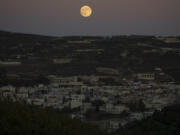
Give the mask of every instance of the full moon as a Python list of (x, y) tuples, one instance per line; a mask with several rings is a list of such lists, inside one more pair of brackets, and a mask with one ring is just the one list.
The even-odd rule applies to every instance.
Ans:
[(92, 12), (92, 11), (91, 7), (84, 5), (86, 6), (81, 7), (80, 12), (80, 13), (83, 17), (87, 17), (91, 16)]

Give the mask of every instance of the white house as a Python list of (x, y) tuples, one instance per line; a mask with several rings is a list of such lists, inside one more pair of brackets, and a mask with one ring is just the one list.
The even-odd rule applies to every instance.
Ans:
[(110, 104), (106, 104), (106, 112), (114, 114), (120, 114), (125, 111), (129, 111), (129, 108), (126, 106), (121, 104), (117, 105)]
[(71, 100), (70, 105), (71, 109), (76, 108), (82, 106), (83, 102), (84, 99), (85, 101), (85, 95), (79, 94), (81, 95), (75, 94), (73, 95), (71, 95)]

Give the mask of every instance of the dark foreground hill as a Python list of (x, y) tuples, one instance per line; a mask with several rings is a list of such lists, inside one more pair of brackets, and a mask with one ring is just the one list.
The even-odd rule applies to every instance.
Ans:
[(124, 135), (180, 135), (180, 105), (175, 105), (173, 106), (167, 107), (165, 108), (161, 111), (156, 111), (153, 116), (141, 121), (132, 123), (128, 125), (125, 129), (120, 129), (119, 132)]
[(42, 109), (38, 107), (18, 103), (14, 103), (6, 101), (0, 101), (0, 135), (98, 135), (102, 134), (96, 127), (85, 123), (83, 123), (78, 120), (74, 120), (70, 119), (67, 115), (63, 114), (52, 109)]
[[(108, 134), (102, 132), (94, 126), (86, 123), (83, 123), (78, 120), (74, 120), (70, 119), (67, 115), (61, 113), (56, 110), (50, 109), (41, 109), (41, 108), (29, 105), (17, 103), (13, 103), (8, 101), (0, 101), (0, 135), (103, 135)], [(128, 125), (124, 128), (119, 129), (119, 131), (115, 133), (111, 133), (107, 135), (180, 135), (180, 105), (175, 105), (170, 107), (165, 108), (160, 112), (157, 111), (153, 116), (141, 121), (132, 123)]]

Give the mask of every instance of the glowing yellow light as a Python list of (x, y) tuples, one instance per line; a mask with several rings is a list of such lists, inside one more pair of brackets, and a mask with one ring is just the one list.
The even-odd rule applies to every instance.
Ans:
[(80, 13), (83, 17), (87, 17), (91, 16), (92, 12), (92, 9), (88, 6), (84, 5), (86, 6), (81, 7), (80, 12)]

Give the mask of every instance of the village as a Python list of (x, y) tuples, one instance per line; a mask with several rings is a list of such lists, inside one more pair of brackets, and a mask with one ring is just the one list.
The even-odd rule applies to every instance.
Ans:
[[(161, 84), (154, 81), (154, 74), (146, 73), (136, 75), (138, 81), (134, 82), (131, 80), (126, 80), (124, 77), (124, 82), (127, 82), (122, 85), (98, 85), (99, 76), (83, 76), (61, 77), (53, 75), (49, 75), (50, 83), (49, 85), (40, 84), (36, 86), (30, 87), (15, 87), (11, 85), (0, 87), (0, 95), (2, 99), (8, 99), (14, 101), (22, 102), (43, 107), (51, 107), (64, 112), (68, 113), (72, 119), (77, 118), (91, 123), (96, 124), (103, 130), (114, 131), (132, 121), (139, 120), (147, 117), (152, 115), (154, 111), (160, 110), (165, 107), (172, 104), (177, 103), (180, 96), (180, 85), (176, 84), (172, 82), (162, 83)], [(85, 82), (89, 81), (89, 85), (85, 84)]]

